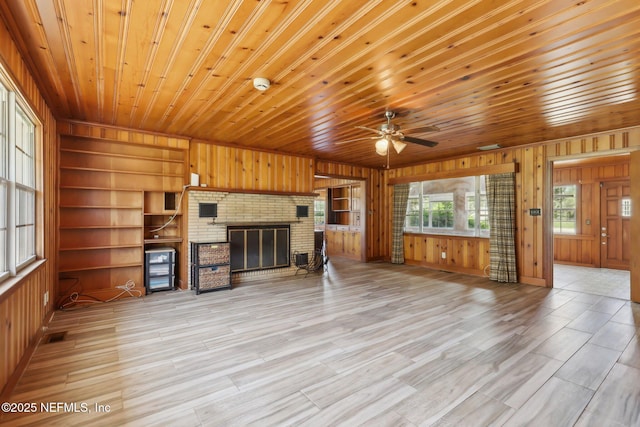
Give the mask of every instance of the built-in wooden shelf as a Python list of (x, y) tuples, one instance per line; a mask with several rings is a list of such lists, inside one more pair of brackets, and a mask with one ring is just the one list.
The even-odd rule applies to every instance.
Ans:
[(87, 155), (92, 155), (105, 156), (119, 158), (129, 159), (134, 158), (138, 160), (158, 161), (164, 163), (174, 163), (181, 164), (185, 161), (182, 159), (173, 159), (161, 158), (146, 156), (140, 156), (136, 155), (135, 158), (128, 154), (86, 150), (76, 149), (63, 148), (59, 151), (66, 153), (75, 153)]
[(142, 262), (138, 263), (118, 264), (101, 265), (95, 266), (80, 266), (76, 268), (61, 268), (58, 273), (64, 273), (84, 271), (93, 270), (102, 270), (106, 269), (123, 268), (140, 267), (144, 266)]
[(362, 229), (363, 224), (361, 208), (364, 204), (363, 197), (363, 182), (350, 182), (348, 183), (340, 183), (334, 186), (327, 187), (327, 214), (324, 229), (327, 252), (331, 255), (341, 256), (356, 259), (362, 259), (363, 236)]
[(180, 243), (184, 240), (181, 238), (177, 237), (175, 238), (168, 238), (148, 239), (144, 239), (144, 243), (147, 244), (157, 244), (176, 243)]
[(116, 174), (123, 174), (142, 175), (147, 176), (170, 177), (176, 177), (181, 178), (184, 176), (181, 174), (177, 174), (165, 172), (149, 172), (134, 170), (120, 170), (114, 169), (92, 168), (85, 167), (67, 166), (61, 166), (60, 169), (63, 170), (77, 171), (90, 172), (96, 172)]
[[(100, 229), (138, 229), (142, 228), (142, 225), (79, 225), (81, 226), (73, 225), (61, 225), (58, 229), (65, 230), (70, 230), (89, 229), (93, 230)], [(90, 235), (86, 237), (90, 240)]]
[(94, 250), (109, 249), (132, 248), (137, 248), (141, 246), (138, 244), (123, 244), (121, 245), (114, 245), (94, 246), (72, 247), (63, 247), (59, 248), (59, 252), (68, 252), (77, 251)]
[(141, 206), (127, 206), (107, 205), (60, 205), (59, 207), (62, 209), (137, 209), (137, 210), (141, 209)]
[[(144, 251), (159, 244), (173, 247), (182, 257), (186, 252), (182, 238), (183, 220), (179, 211), (172, 222), (159, 231), (150, 231), (163, 226), (175, 213), (186, 176), (188, 155), (186, 151), (163, 147), (156, 147), (91, 139), (62, 136), (60, 151), (60, 199), (58, 209), (60, 213), (58, 277), (64, 278), (72, 275), (80, 284), (84, 292), (114, 287), (132, 279), (136, 283), (144, 283)], [(181, 283), (186, 283), (187, 268), (177, 263), (176, 270)]]
[(59, 187), (62, 190), (86, 190), (103, 191), (126, 192), (132, 192), (141, 193), (141, 189), (125, 188), (113, 188), (93, 186), (65, 186), (63, 185)]
[(159, 212), (144, 212), (143, 215), (146, 216), (159, 216), (170, 217), (175, 215), (177, 217), (183, 215), (180, 213), (171, 212), (167, 211), (168, 212), (157, 213)]

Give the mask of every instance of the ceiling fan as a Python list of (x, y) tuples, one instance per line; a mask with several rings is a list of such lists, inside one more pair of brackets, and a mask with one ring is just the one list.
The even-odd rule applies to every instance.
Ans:
[[(362, 126), (356, 126), (357, 128), (367, 130), (376, 133), (377, 136), (367, 137), (338, 142), (337, 145), (367, 139), (377, 140), (375, 144), (376, 153), (382, 156), (389, 156), (389, 145), (392, 145), (398, 154), (407, 146), (406, 142), (432, 147), (436, 146), (439, 143), (432, 141), (409, 136), (401, 132), (399, 126), (391, 123), (391, 121), (395, 116), (395, 112), (387, 110), (385, 116), (387, 122), (382, 124), (379, 129), (374, 129)], [(410, 129), (419, 132), (429, 132), (441, 130), (436, 126), (426, 126), (428, 127), (414, 128)]]

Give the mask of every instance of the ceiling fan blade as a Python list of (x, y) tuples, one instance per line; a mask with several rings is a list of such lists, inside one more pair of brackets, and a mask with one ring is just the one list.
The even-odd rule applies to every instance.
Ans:
[(371, 137), (364, 137), (348, 140), (341, 141), (333, 143), (336, 145), (340, 145), (348, 143), (366, 140), (379, 139), (379, 136), (375, 136)]
[(404, 127), (401, 129), (404, 131), (410, 131), (413, 133), (431, 132), (435, 132), (440, 131), (440, 128), (434, 125), (430, 125), (432, 126), (416, 127), (410, 127), (406, 128)]
[(355, 127), (361, 129), (366, 130), (377, 133), (379, 135), (384, 135), (383, 132), (377, 129), (370, 128), (362, 126), (357, 126)]
[(437, 142), (431, 141), (413, 137), (408, 136), (404, 135), (402, 139), (404, 141), (414, 143), (420, 145), (431, 147), (435, 147), (439, 143)]

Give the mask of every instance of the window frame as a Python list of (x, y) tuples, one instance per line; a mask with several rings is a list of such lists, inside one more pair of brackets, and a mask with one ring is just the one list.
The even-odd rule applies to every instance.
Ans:
[[(467, 208), (466, 222), (468, 230), (474, 230), (478, 229), (482, 232), (488, 232), (490, 228), (488, 202), (486, 190), (484, 191), (479, 190), (475, 192), (467, 192), (465, 196), (465, 205)], [(469, 205), (469, 200), (473, 198), (473, 208), (471, 209)], [(474, 222), (474, 227), (469, 227), (469, 223), (472, 219)], [(487, 227), (482, 227), (484, 223)], [(477, 196), (478, 201), (475, 200)]]
[[(574, 236), (580, 234), (579, 226), (580, 222), (578, 217), (579, 213), (579, 197), (580, 197), (578, 184), (561, 184), (553, 185), (552, 192), (552, 207), (553, 235), (561, 235)], [(570, 229), (564, 230), (562, 224), (566, 222), (571, 222), (562, 219), (562, 212), (573, 212), (573, 220), (574, 226), (572, 232)], [(567, 207), (556, 208), (556, 200), (562, 200), (569, 199), (569, 197), (573, 197), (574, 203), (573, 208), (565, 208)], [(556, 194), (556, 188), (561, 188), (573, 187), (574, 190), (572, 194)], [(561, 212), (560, 219), (559, 218), (560, 228), (556, 227), (556, 212)]]
[[(429, 230), (435, 230), (439, 231), (446, 230), (455, 230), (455, 212), (456, 214), (454, 195), (451, 191), (447, 193), (432, 193), (422, 196), (423, 227)], [(434, 219), (436, 216), (440, 217), (444, 211), (445, 217), (445, 226), (434, 226)], [(425, 227), (424, 220), (424, 213), (428, 211), (428, 223)], [(447, 203), (451, 203), (451, 209), (443, 208), (443, 204)], [(449, 219), (451, 220), (451, 225), (448, 227)], [(438, 205), (438, 210), (433, 208)]]
[(621, 200), (621, 217), (626, 218), (630, 218), (632, 215), (632, 199), (629, 197), (623, 197)]
[(324, 227), (326, 224), (326, 206), (327, 202), (325, 199), (317, 198), (314, 201), (314, 227)]
[[(488, 206), (486, 202), (486, 189), (484, 185), (486, 175), (469, 175), (456, 178), (447, 178), (410, 182), (409, 193), (403, 231), (407, 233), (478, 237), (489, 238), (488, 217)], [(451, 214), (452, 226), (442, 227), (433, 227), (434, 210), (434, 203), (440, 203), (444, 201), (452, 202)], [(474, 228), (469, 228), (470, 211), (468, 203), (470, 193), (477, 197), (477, 202), (472, 214), (478, 217), (480, 213), (486, 211), (487, 223), (487, 229), (482, 229), (479, 222)], [(442, 190), (425, 193), (427, 187), (436, 188), (440, 187)], [(465, 182), (454, 183), (453, 180), (467, 180), (474, 179), (473, 186), (469, 181)], [(485, 200), (485, 210), (479, 204)], [(452, 185), (456, 188), (448, 188), (447, 185)]]
[(8, 150), (8, 119), (9, 113), (8, 109), (9, 99), (9, 90), (4, 84), (0, 73), (0, 283), (9, 277), (11, 273), (9, 269), (9, 231), (8, 216), (9, 208), (8, 197), (10, 190)]
[(4, 236), (0, 236), (0, 258), (0, 284), (4, 283), (38, 260), (40, 224), (40, 208), (39, 192), (42, 166), (40, 162), (42, 138), (42, 125), (26, 101), (16, 89), (2, 67), (0, 69), (0, 184), (3, 189), (0, 193), (0, 232), (4, 232)]

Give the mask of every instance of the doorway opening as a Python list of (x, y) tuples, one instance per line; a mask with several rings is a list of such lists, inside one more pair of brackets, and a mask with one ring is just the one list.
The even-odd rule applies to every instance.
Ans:
[(550, 162), (550, 193), (551, 219), (547, 222), (552, 230), (551, 245), (552, 287), (630, 300), (630, 222), (631, 217), (630, 178), (630, 159), (629, 152), (617, 155), (557, 160)]
[(366, 263), (366, 180), (364, 179), (323, 176), (316, 176), (314, 190), (318, 195), (315, 201), (316, 209), (323, 209), (322, 214), (317, 216), (314, 222), (316, 237), (321, 233), (327, 256), (348, 258)]

